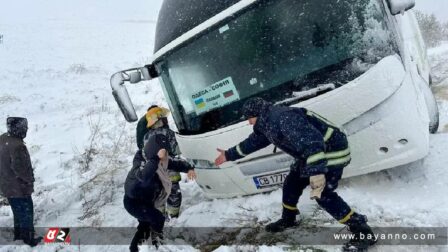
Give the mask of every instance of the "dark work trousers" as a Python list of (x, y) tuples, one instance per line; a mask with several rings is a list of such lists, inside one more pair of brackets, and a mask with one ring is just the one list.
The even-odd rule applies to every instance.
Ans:
[(139, 228), (142, 229), (149, 227), (155, 232), (162, 233), (164, 225), (165, 219), (164, 215), (151, 204), (143, 201), (132, 199), (126, 196), (124, 198), (124, 205), (127, 212), (137, 219), (138, 219), (139, 223)]
[[(321, 199), (316, 200), (319, 205), (338, 221), (342, 220), (351, 213), (351, 209), (348, 205), (335, 191), (342, 176), (344, 165), (340, 166), (329, 166), (328, 171), (325, 175), (326, 179), (326, 184), (321, 196)], [(292, 165), (290, 173), (286, 177), (283, 187), (283, 204), (287, 206), (295, 208), (298, 202), (299, 198), (302, 194), (304, 189), (310, 184), (309, 177), (301, 177), (300, 172), (296, 165)]]
[(14, 240), (19, 239), (26, 240), (34, 238), (34, 226), (33, 222), (34, 216), (33, 202), (31, 196), (15, 198), (8, 198), (8, 201), (11, 207), (13, 213), (14, 219)]
[(178, 217), (179, 215), (182, 199), (182, 195), (180, 187), (178, 180), (177, 182), (172, 182), (172, 186), (170, 194), (167, 201), (167, 208), (166, 210), (168, 214), (172, 217)]

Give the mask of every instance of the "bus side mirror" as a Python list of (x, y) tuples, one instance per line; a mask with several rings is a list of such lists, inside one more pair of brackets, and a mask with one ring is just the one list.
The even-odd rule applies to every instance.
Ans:
[(387, 0), (392, 15), (396, 15), (402, 13), (403, 13), (408, 10), (413, 8), (415, 5), (415, 0)]
[(121, 71), (116, 73), (111, 76), (110, 83), (112, 89), (112, 93), (121, 111), (125, 118), (129, 122), (134, 122), (138, 120), (136, 112), (125, 85), (126, 82), (133, 84), (139, 83), (143, 80), (150, 80), (159, 76), (154, 66), (155, 65), (150, 64), (140, 68), (135, 68)]

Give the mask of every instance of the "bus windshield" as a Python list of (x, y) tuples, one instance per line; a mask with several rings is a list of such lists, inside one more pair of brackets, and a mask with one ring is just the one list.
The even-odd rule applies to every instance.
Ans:
[(389, 26), (388, 18), (382, 0), (341, 0), (337, 1), (319, 0), (262, 0), (240, 13), (228, 19), (159, 59), (155, 64), (160, 73), (162, 85), (179, 132), (185, 135), (198, 134), (218, 129), (242, 121), (241, 107), (248, 98), (258, 96), (275, 103), (294, 97), (292, 93), (304, 91), (329, 83), (339, 87), (351, 81), (362, 74), (384, 57), (398, 53), (395, 34)]

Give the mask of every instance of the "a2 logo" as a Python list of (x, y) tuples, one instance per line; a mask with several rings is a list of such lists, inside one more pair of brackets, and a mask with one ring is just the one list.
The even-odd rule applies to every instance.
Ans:
[(55, 243), (62, 243), (69, 244), (71, 243), (70, 230), (69, 228), (49, 228), (49, 229), (44, 238), (44, 243), (48, 244)]

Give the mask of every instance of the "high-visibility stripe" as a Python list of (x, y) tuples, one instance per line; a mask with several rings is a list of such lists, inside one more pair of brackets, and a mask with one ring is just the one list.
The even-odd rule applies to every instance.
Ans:
[(166, 212), (170, 215), (178, 215), (180, 211), (180, 209), (178, 208), (168, 206), (166, 210)]
[(308, 116), (312, 116), (324, 122), (325, 123), (334, 127), (337, 128), (337, 126), (332, 123), (332, 122), (316, 113), (313, 112), (308, 110), (307, 113)]
[(291, 206), (284, 203), (282, 203), (283, 207), (289, 210), (298, 210), (297, 207)]
[(343, 164), (349, 162), (351, 160), (351, 156), (349, 155), (346, 156), (341, 158), (333, 159), (328, 160), (327, 165), (327, 166), (331, 166)]
[(343, 224), (349, 220), (350, 218), (354, 213), (354, 212), (352, 209), (345, 217), (340, 220), (339, 219), (339, 223)]
[(172, 175), (174, 176), (170, 176), (171, 183), (172, 182), (179, 182), (181, 179), (181, 175)]
[(306, 164), (309, 165), (315, 162), (319, 161), (323, 159), (328, 159), (327, 165), (335, 165), (342, 164), (346, 162), (350, 161), (351, 157), (350, 156), (350, 149), (348, 148), (346, 149), (341, 151), (324, 153), (325, 152), (322, 152), (309, 156), (307, 160)]
[(350, 154), (350, 150), (348, 147), (347, 149), (340, 151), (333, 152), (329, 152), (325, 153), (326, 158), (329, 159), (333, 159), (343, 157), (349, 154)]
[(327, 142), (330, 138), (332, 135), (334, 131), (334, 129), (330, 127), (329, 126), (324, 137), (324, 142)]
[(239, 155), (244, 157), (245, 156), (247, 155), (243, 153), (240, 147), (240, 145), (238, 145), (237, 144), (236, 149)]
[(324, 152), (319, 152), (319, 153), (309, 156), (306, 162), (307, 164), (308, 165), (321, 160), (326, 158)]

